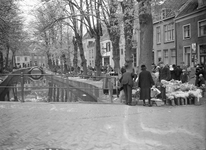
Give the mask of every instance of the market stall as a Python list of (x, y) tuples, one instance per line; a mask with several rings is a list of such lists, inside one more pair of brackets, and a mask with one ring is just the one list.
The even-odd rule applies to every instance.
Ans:
[(167, 99), (171, 105), (181, 105), (194, 104), (198, 104), (200, 103), (200, 99), (202, 96), (202, 90), (196, 87), (195, 85), (187, 83), (182, 83), (181, 81), (175, 80), (168, 81), (164, 80), (161, 81), (162, 85), (166, 88), (166, 93)]

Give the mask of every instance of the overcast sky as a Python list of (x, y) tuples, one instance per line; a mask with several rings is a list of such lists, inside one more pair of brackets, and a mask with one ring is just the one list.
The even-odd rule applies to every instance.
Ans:
[(21, 0), (23, 1), (19, 1), (19, 7), (22, 13), (22, 15), (25, 19), (24, 25), (25, 23), (26, 28), (28, 28), (28, 23), (33, 20), (34, 20), (34, 13), (33, 9), (34, 11), (36, 7), (37, 8), (40, 4), (41, 3), (40, 0)]

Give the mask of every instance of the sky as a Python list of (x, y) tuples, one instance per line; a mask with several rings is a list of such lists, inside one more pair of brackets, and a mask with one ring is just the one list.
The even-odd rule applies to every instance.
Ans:
[(28, 26), (30, 21), (35, 20), (34, 13), (35, 8), (37, 8), (41, 3), (41, 1), (39, 0), (23, 0), (18, 2), (20, 10), (21, 10), (22, 14), (21, 16), (23, 16), (25, 21), (24, 23), (25, 27), (25, 28), (29, 28), (29, 26)]

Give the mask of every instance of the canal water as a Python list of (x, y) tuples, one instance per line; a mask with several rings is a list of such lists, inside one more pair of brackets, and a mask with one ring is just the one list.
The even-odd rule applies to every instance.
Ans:
[(22, 91), (22, 86), (21, 82), (22, 80), (20, 76), (16, 76), (12, 79), (10, 83), (9, 96), (7, 96), (7, 100), (10, 101), (21, 101), (24, 99), (25, 102), (72, 102), (83, 101), (96, 102), (97, 100), (93, 96), (86, 93), (80, 88), (76, 87), (72, 87), (71, 85), (67, 85), (60, 83), (58, 83), (58, 81), (51, 80), (51, 76), (43, 76), (39, 79), (38, 80), (34, 80), (28, 76), (24, 74), (23, 81), (24, 85), (24, 89)]

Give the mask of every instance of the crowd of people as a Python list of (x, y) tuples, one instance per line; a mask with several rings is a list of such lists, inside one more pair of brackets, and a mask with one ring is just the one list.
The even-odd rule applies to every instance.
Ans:
[[(144, 65), (141, 66), (141, 71), (138, 76), (135, 72), (131, 72), (125, 71), (128, 69), (124, 67), (121, 68), (121, 76), (119, 80), (119, 90), (120, 92), (119, 97), (121, 102), (122, 100), (122, 95), (125, 95), (125, 104), (127, 105), (131, 105), (132, 103), (132, 89), (134, 88), (134, 84), (136, 83), (138, 88), (140, 89), (140, 95), (139, 99), (143, 100), (143, 106), (146, 106), (145, 100), (148, 100), (148, 106), (152, 106), (151, 101), (151, 88), (158, 88), (161, 92), (160, 97), (162, 101), (166, 103), (166, 90), (164, 86), (162, 85), (161, 81), (164, 80), (168, 81), (173, 80), (178, 80), (182, 82), (183, 83), (187, 83), (190, 79), (194, 77), (190, 75), (191, 69), (186, 67), (180, 68), (182, 67), (174, 65), (168, 66), (170, 65), (166, 65), (162, 62), (161, 62), (157, 64), (159, 65), (152, 64), (152, 67), (151, 72), (148, 71), (146, 66)], [(195, 85), (200, 88), (204, 88), (205, 86), (206, 72), (206, 66), (200, 65), (199, 64), (195, 66), (196, 71), (195, 72)]]

